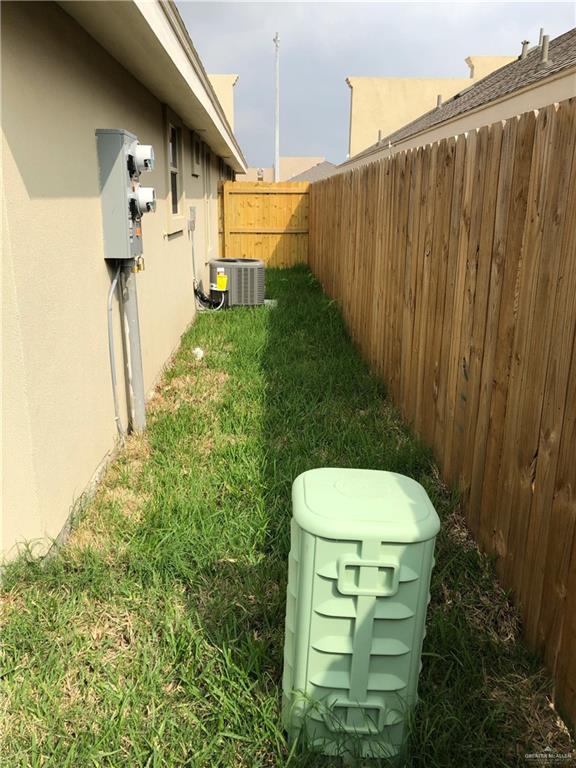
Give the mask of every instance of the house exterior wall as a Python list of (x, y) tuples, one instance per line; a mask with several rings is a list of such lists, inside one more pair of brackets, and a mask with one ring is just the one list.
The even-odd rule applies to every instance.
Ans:
[(438, 94), (445, 100), (476, 82), (495, 70), (514, 60), (514, 57), (471, 56), (466, 60), (470, 69), (470, 76), (461, 78), (412, 78), (384, 77), (352, 77), (346, 78), (351, 90), (349, 141), (349, 152), (350, 158), (378, 141), (380, 130), (383, 138), (436, 106)]
[[(179, 121), (57, 5), (50, 3), (4, 3), (2, 9), (2, 72), (3, 258), (2, 311), (3, 435), (2, 554), (12, 558), (20, 542), (36, 540), (40, 551), (61, 531), (75, 503), (113, 447), (116, 435), (107, 342), (107, 296), (113, 272), (104, 259), (95, 128), (125, 128), (155, 147), (156, 169), (145, 177), (145, 184), (156, 187), (157, 211), (142, 220), (146, 270), (137, 275), (145, 387), (149, 393), (181, 335), (196, 315), (192, 285), (192, 243), (184, 225), (189, 205), (197, 206), (196, 266), (199, 277), (206, 276), (206, 261), (218, 255), (217, 199), (221, 162), (208, 151), (200, 175), (192, 176), (191, 142), (187, 128), (182, 125), (181, 183), (183, 187), (180, 218), (168, 214), (167, 120)], [(114, 310), (119, 386), (124, 424), (126, 419), (118, 306), (115, 299)]]
[(396, 153), (429, 144), (447, 137), (460, 135), (469, 131), (534, 110), (540, 109), (550, 104), (557, 103), (576, 96), (576, 69), (562, 71), (556, 76), (474, 110), (401, 141), (389, 148), (383, 146), (380, 150), (338, 166), (340, 171), (347, 171)]

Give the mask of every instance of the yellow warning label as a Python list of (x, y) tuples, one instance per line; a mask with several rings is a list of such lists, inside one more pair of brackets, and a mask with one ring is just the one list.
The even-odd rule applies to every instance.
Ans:
[(224, 273), (219, 272), (217, 275), (217, 282), (216, 284), (217, 290), (223, 291), (227, 290), (228, 276)]

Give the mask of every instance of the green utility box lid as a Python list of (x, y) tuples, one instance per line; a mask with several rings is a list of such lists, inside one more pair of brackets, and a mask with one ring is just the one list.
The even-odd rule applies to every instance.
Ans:
[(333, 468), (322, 468), (307, 471), (297, 477), (293, 485), (293, 516), (299, 526), (307, 532), (323, 537), (348, 539), (352, 536), (359, 539), (371, 538), (401, 543), (410, 543), (426, 541), (435, 537), (440, 529), (440, 520), (424, 488), (414, 480), (396, 473), (376, 470)]

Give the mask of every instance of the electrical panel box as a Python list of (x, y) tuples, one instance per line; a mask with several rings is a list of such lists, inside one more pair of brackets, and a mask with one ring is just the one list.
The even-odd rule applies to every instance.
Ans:
[(154, 188), (140, 185), (140, 174), (145, 171), (151, 171), (154, 166), (154, 153), (151, 145), (141, 145), (134, 134), (121, 129), (96, 129), (96, 136), (100, 178), (100, 188), (103, 222), (105, 260), (138, 259), (143, 253), (141, 219), (144, 213), (155, 210), (156, 202)]
[(400, 753), (405, 737), (407, 720), (416, 700), (435, 539), (441, 523), (424, 488), (409, 477), (384, 471), (324, 468), (304, 472), (293, 484), (293, 513), (287, 594), (283, 687), (283, 722), (291, 740), (302, 739), (309, 747), (325, 753), (347, 758), (392, 758)]

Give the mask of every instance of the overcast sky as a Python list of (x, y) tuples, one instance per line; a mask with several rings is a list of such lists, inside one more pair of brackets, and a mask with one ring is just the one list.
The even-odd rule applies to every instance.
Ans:
[(573, 2), (491, 3), (363, 3), (196, 2), (179, 0), (177, 5), (208, 73), (237, 73), (240, 77), (235, 89), (235, 132), (250, 166), (270, 166), (273, 161), (274, 60), (273, 34), (279, 31), (281, 48), (281, 155), (321, 155), (334, 162), (344, 161), (347, 152), (350, 91), (344, 79), (350, 75), (383, 76), (439, 76), (466, 77), (469, 70), (463, 59), (472, 54), (518, 55), (523, 38), (537, 44), (541, 25), (552, 38), (576, 25), (575, 6)]

